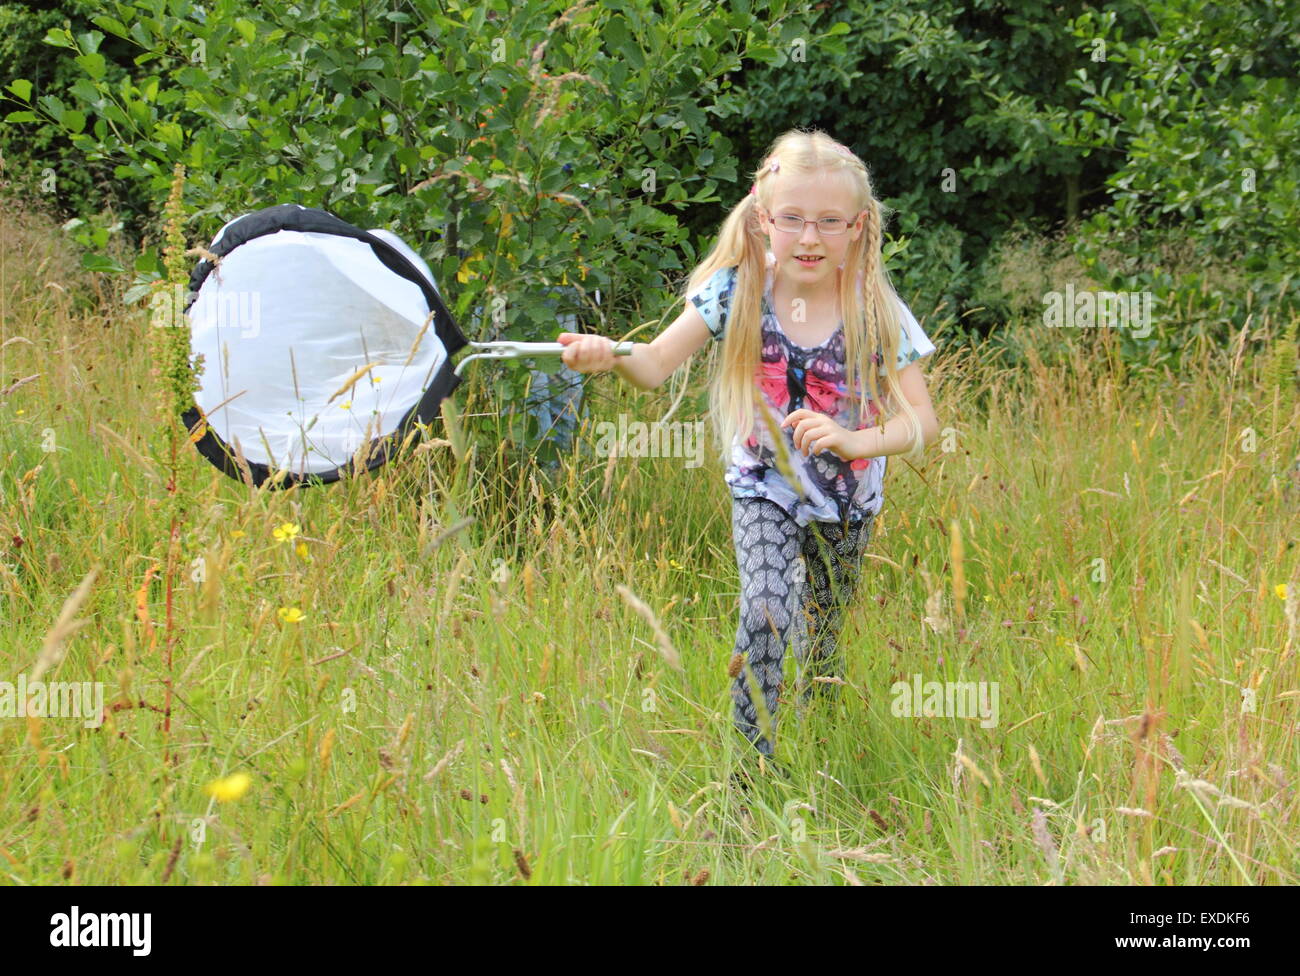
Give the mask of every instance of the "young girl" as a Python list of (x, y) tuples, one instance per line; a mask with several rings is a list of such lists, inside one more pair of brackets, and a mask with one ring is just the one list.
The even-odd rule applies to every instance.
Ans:
[[(711, 338), (722, 360), (713, 373), (710, 407), (732, 497), (732, 527), (741, 585), (740, 616), (730, 669), (736, 726), (760, 752), (771, 756), (784, 654), (797, 601), (808, 621), (807, 665), (815, 675), (832, 676), (841, 668), (837, 645), (842, 613), (855, 593), (874, 518), (882, 506), (886, 455), (918, 455), (940, 430), (918, 361), (935, 348), (894, 291), (882, 263), (882, 214), (865, 165), (856, 155), (821, 132), (793, 130), (776, 139), (755, 175), (751, 189), (725, 219), (714, 248), (692, 274), (685, 289), (686, 309), (662, 334), (616, 361), (608, 337), (562, 333), (564, 364), (585, 373), (612, 369), (640, 389), (655, 389)], [(759, 717), (746, 672), (753, 673), (770, 721)], [(792, 599), (799, 556), (803, 556), (807, 582), (798, 600)]]

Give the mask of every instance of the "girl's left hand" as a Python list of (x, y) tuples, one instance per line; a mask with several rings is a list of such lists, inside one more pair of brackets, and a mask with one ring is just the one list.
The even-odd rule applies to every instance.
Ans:
[(814, 452), (830, 451), (842, 460), (849, 461), (856, 459), (849, 453), (852, 447), (852, 436), (850, 432), (826, 415), (806, 408), (800, 408), (787, 415), (782, 422), (781, 427), (793, 426), (793, 441), (795, 449), (807, 456)]

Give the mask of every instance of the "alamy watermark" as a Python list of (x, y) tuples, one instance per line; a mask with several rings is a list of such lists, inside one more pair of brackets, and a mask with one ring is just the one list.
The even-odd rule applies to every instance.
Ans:
[(39, 680), (28, 682), (25, 675), (20, 675), (16, 682), (0, 681), (0, 718), (44, 717), (55, 718), (83, 718), (85, 727), (98, 728), (103, 722), (104, 682), (47, 682)]
[(700, 419), (692, 422), (636, 421), (629, 422), (626, 414), (620, 414), (618, 424), (608, 421), (601, 421), (595, 425), (597, 440), (595, 451), (607, 457), (616, 445), (618, 456), (641, 457), (687, 457), (687, 469), (702, 465), (706, 423)]
[(1087, 328), (1098, 327), (1131, 329), (1134, 338), (1145, 338), (1151, 332), (1153, 293), (1146, 291), (1139, 292), (1075, 291), (1072, 283), (1067, 283), (1065, 293), (1055, 291), (1047, 292), (1042, 299), (1044, 306), (1043, 321), (1048, 327), (1075, 328)]
[(151, 913), (82, 913), (77, 905), (73, 905), (68, 913), (57, 913), (51, 916), (50, 946), (55, 947), (130, 947), (134, 956), (148, 956), (151, 951)]
[(892, 703), (890, 712), (896, 717), (939, 717), (973, 719), (978, 717), (982, 728), (993, 728), (998, 722), (999, 682), (973, 681), (923, 682), (921, 674), (913, 674), (911, 683), (899, 680), (891, 686)]
[[(209, 323), (226, 334), (237, 330), (240, 338), (258, 338), (261, 330), (261, 291), (244, 291), (225, 289), (218, 291), (208, 304)], [(197, 293), (187, 290), (177, 282), (171, 289), (160, 289), (149, 295), (150, 325), (161, 328), (178, 327), (186, 324), (185, 309), (197, 298)]]

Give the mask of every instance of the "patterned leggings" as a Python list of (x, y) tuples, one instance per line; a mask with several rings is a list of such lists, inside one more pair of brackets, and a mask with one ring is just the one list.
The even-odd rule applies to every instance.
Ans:
[[(735, 725), (763, 754), (772, 755), (778, 694), (782, 689), (782, 671), (786, 642), (794, 633), (792, 613), (800, 603), (808, 625), (808, 649), (795, 645), (800, 675), (807, 669), (818, 675), (832, 675), (843, 662), (837, 646), (843, 610), (850, 604), (860, 578), (862, 554), (870, 538), (874, 516), (851, 522), (813, 522), (802, 528), (778, 504), (766, 498), (733, 497), (733, 537), (740, 574), (741, 605), (731, 672), (735, 677), (732, 687)], [(749, 669), (761, 689), (771, 722), (770, 737), (763, 737), (749, 685)], [(798, 588), (794, 570), (801, 554), (806, 567), (806, 583)], [(803, 697), (806, 702), (815, 684), (809, 682), (803, 686)], [(816, 687), (835, 689), (833, 684), (817, 683)], [(746, 659), (750, 668), (740, 667)]]

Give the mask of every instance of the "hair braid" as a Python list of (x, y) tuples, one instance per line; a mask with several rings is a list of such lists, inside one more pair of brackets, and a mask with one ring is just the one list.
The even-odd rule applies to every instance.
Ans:
[(857, 295), (862, 302), (866, 329), (865, 339), (868, 343), (868, 361), (872, 364), (867, 377), (861, 378), (873, 396), (877, 395), (878, 387), (876, 368), (879, 364), (877, 350), (882, 349), (884, 328), (877, 303), (871, 300), (871, 290), (879, 270), (878, 265), (881, 243), (881, 223), (879, 206), (873, 194), (869, 195), (865, 208), (862, 238), (863, 257), (862, 266), (862, 286)]

